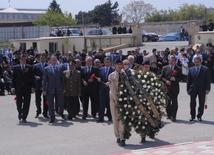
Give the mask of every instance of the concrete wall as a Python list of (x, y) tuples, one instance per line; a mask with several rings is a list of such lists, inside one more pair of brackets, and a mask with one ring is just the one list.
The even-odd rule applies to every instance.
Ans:
[(194, 41), (194, 44), (202, 44), (202, 48), (205, 50), (207, 42), (208, 43), (210, 43), (214, 44), (214, 31), (208, 31), (206, 32), (199, 32), (194, 34), (194, 39), (193, 37)]

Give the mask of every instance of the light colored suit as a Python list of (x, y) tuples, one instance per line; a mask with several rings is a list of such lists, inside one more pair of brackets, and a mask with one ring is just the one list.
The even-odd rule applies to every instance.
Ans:
[(64, 100), (63, 91), (65, 88), (65, 82), (63, 78), (63, 69), (61, 65), (56, 66), (56, 73), (54, 74), (52, 69), (52, 65), (48, 65), (50, 66), (45, 67), (43, 75), (43, 80), (42, 85), (43, 91), (46, 91), (47, 93), (47, 102), (49, 103), (48, 107), (49, 111), (49, 114), (51, 118), (51, 120), (53, 120), (55, 119), (54, 106), (54, 98), (55, 96), (58, 106), (59, 104), (60, 111), (60, 115), (63, 115), (64, 105)]
[(110, 99), (110, 108), (112, 116), (113, 123), (114, 127), (114, 133), (116, 138), (121, 140), (125, 140), (123, 135), (124, 131), (124, 126), (121, 121), (118, 121), (119, 117), (119, 116), (116, 106), (117, 103), (114, 101), (117, 100), (117, 96), (116, 95), (118, 91), (118, 86), (119, 72), (115, 71), (113, 72), (108, 76), (110, 92), (109, 91)]

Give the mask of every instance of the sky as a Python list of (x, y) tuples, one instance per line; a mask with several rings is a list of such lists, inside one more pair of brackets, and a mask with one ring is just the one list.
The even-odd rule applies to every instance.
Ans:
[[(96, 5), (104, 4), (104, 3), (108, 1), (109, 0), (56, 0), (58, 4), (60, 4), (62, 11), (66, 11), (71, 12), (74, 17), (79, 11), (86, 11), (93, 10)], [(50, 4), (53, 0), (0, 0), (0, 8), (8, 8), (10, 3), (10, 7), (15, 8), (24, 9), (28, 8), (37, 9), (47, 9)], [(207, 7), (214, 7), (210, 2), (213, 0), (143, 0), (146, 4), (150, 3), (151, 4), (158, 10), (165, 9), (174, 9), (178, 8), (181, 4), (185, 3), (192, 4), (202, 4), (206, 6)], [(131, 0), (117, 0), (118, 4), (119, 4), (119, 13), (123, 8), (123, 7), (131, 2)], [(113, 3), (117, 1), (116, 0), (111, 0)]]

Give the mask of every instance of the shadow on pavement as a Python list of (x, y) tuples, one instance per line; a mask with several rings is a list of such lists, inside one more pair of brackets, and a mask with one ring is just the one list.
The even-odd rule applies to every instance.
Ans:
[(19, 124), (16, 125), (25, 126), (34, 127), (38, 127), (40, 125), (44, 125), (42, 123), (30, 122), (24, 123), (21, 121), (20, 120)]

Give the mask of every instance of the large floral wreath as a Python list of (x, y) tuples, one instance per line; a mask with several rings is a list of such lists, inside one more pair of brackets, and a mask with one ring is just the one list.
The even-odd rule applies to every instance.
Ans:
[[(155, 135), (156, 132), (148, 120), (141, 111), (136, 104), (126, 85), (122, 82), (123, 83), (119, 83), (119, 90), (117, 96), (117, 107), (119, 115), (119, 120), (123, 123), (125, 127), (124, 138), (128, 139), (131, 135), (130, 131), (131, 131), (132, 126), (136, 132), (137, 133), (142, 135), (143, 136), (148, 136)], [(151, 98), (161, 118), (165, 108), (165, 93), (166, 91), (164, 86), (163, 88), (163, 83), (158, 79), (154, 73), (150, 72), (143, 73), (140, 71), (138, 72), (132, 72), (132, 76), (138, 80), (140, 84)], [(155, 116), (146, 98), (143, 97), (142, 92), (137, 89), (132, 80), (129, 79), (129, 81), (132, 86), (132, 88), (139, 99), (140, 102), (148, 113), (152, 118), (153, 119), (155, 119)]]

